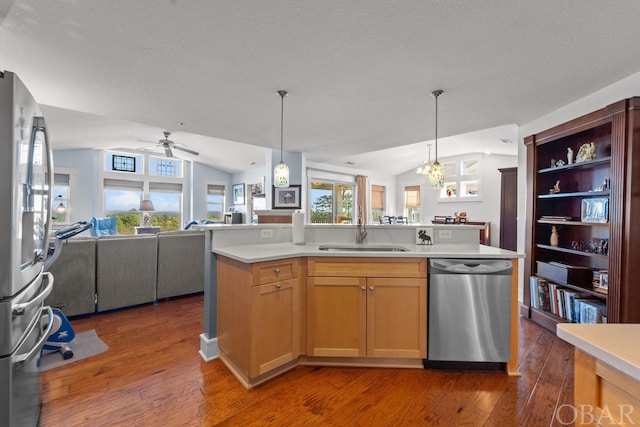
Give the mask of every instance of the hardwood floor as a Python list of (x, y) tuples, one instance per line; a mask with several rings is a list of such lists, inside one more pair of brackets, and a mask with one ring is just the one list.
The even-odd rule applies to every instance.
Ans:
[[(439, 371), (433, 370), (315, 367), (299, 367), (250, 391), (244, 389), (219, 360), (205, 363), (199, 355), (199, 334), (203, 332), (203, 296), (199, 295), (85, 318), (71, 319), (76, 332), (94, 329), (109, 348), (107, 352), (43, 373), (43, 401), (41, 426), (245, 426), (249, 425), (360, 426), (466, 425), (473, 426), (534, 426), (567, 425), (573, 416), (569, 406), (573, 399), (573, 347), (524, 318), (520, 320), (520, 377), (510, 377), (503, 373)], [(555, 408), (562, 408), (557, 418)]]

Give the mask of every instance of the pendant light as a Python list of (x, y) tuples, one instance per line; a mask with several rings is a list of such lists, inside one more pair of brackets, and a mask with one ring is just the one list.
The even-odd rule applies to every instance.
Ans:
[(55, 199), (59, 201), (59, 205), (56, 207), (55, 212), (59, 214), (63, 214), (66, 213), (66, 208), (62, 202), (62, 195), (58, 195)]
[(431, 150), (431, 145), (433, 144), (427, 144), (428, 148), (428, 153), (429, 153), (428, 157), (428, 161), (425, 161), (422, 166), (419, 166), (416, 171), (417, 174), (426, 175), (428, 176), (431, 165), (431, 156), (430, 158)]
[(284, 97), (288, 95), (288, 92), (284, 90), (280, 90), (276, 92), (281, 98), (281, 159), (279, 163), (274, 170), (274, 187), (289, 187), (289, 169), (283, 160), (283, 113)]
[(436, 102), (435, 115), (435, 160), (434, 164), (430, 166), (428, 173), (428, 177), (431, 188), (436, 189), (442, 189), (444, 186), (444, 167), (438, 161), (438, 97), (444, 92), (441, 90), (435, 90), (430, 94), (435, 98)]

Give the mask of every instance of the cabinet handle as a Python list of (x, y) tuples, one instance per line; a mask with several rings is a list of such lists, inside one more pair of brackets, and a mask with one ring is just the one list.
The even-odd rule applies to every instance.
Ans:
[(280, 270), (281, 269), (277, 268), (274, 270), (276, 275), (278, 275), (280, 271)]
[(281, 289), (281, 284), (277, 284), (276, 287), (276, 289), (279, 289), (277, 290)]
[(366, 287), (364, 286), (362, 286), (361, 290), (365, 291), (366, 289)]
[(372, 293), (374, 291), (374, 287), (372, 286), (370, 286), (369, 289)]

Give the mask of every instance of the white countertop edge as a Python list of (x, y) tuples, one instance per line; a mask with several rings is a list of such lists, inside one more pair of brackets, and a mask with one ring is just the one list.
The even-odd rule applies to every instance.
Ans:
[[(320, 244), (312, 243), (301, 245), (295, 245), (291, 243), (275, 243), (271, 244), (262, 244), (215, 247), (211, 249), (213, 253), (231, 258), (246, 263), (251, 263), (306, 256), (327, 257), (402, 258), (437, 258), (502, 259), (523, 258), (524, 255), (494, 247), (475, 244), (448, 244), (424, 245), (389, 243), (377, 243), (370, 246), (402, 246), (408, 250), (403, 252), (385, 251), (342, 251), (338, 250), (326, 251), (319, 250)], [(343, 246), (344, 244), (323, 243), (322, 245), (328, 245)]]
[[(604, 362), (640, 382), (640, 355), (637, 351), (639, 346), (638, 337), (640, 333), (640, 325), (636, 324), (580, 324), (558, 323), (556, 329), (557, 336), (595, 358)], [(635, 344), (636, 349), (628, 347)]]
[[(371, 229), (380, 229), (387, 228), (391, 229), (410, 228), (424, 228), (447, 229), (484, 230), (485, 226), (466, 224), (375, 224), (366, 224), (366, 228)], [(250, 224), (232, 224), (217, 223), (213, 224), (197, 224), (192, 226), (192, 228), (207, 230), (234, 229), (267, 228), (292, 228), (291, 223), (272, 223)], [(305, 229), (339, 228), (349, 229), (353, 229), (357, 228), (357, 224), (304, 224)]]

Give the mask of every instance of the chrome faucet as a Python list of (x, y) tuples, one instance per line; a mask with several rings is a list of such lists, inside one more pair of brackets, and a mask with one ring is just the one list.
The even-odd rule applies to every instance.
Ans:
[(362, 244), (364, 241), (367, 235), (366, 225), (363, 221), (361, 213), (361, 211), (359, 208), (357, 224), (356, 240), (356, 244)]

